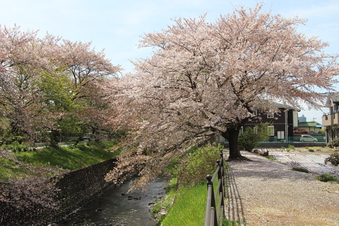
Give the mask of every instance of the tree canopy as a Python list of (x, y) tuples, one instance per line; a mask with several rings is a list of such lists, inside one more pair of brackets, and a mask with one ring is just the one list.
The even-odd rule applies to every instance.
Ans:
[(65, 120), (70, 128), (79, 128), (76, 123), (81, 121), (82, 125), (86, 125), (88, 132), (96, 123), (96, 128), (104, 126), (101, 118), (108, 117), (102, 113), (111, 109), (106, 105), (110, 102), (106, 99), (109, 90), (105, 88), (107, 79), (118, 74), (120, 66), (113, 66), (105, 56), (103, 52), (97, 52), (91, 48), (91, 43), (72, 42), (48, 34), (43, 38), (39, 38), (36, 31), (22, 32), (19, 27), (9, 28), (0, 26), (0, 119), (3, 123), (1, 129), (2, 141), (17, 139), (21, 137), (35, 141), (41, 141), (53, 131), (62, 131), (65, 127)]
[(220, 16), (215, 22), (208, 22), (205, 14), (198, 18), (179, 18), (173, 20), (173, 25), (159, 32), (145, 34), (140, 43), (140, 47), (153, 47), (154, 51), (151, 57), (134, 61), (136, 72), (121, 76), (116, 76), (121, 70), (120, 66), (114, 66), (105, 56), (103, 51), (96, 51), (90, 43), (74, 42), (49, 35), (39, 39), (37, 31), (22, 32), (19, 27), (9, 28), (0, 26), (0, 133), (2, 141), (24, 138), (34, 141), (42, 141), (48, 136), (50, 141), (55, 141), (57, 133), (83, 134), (87, 132), (95, 133), (100, 130), (113, 131), (121, 130), (129, 132), (126, 148), (122, 151), (116, 168), (107, 176), (106, 180), (121, 179), (136, 172), (142, 176), (138, 183), (143, 185), (158, 176), (173, 159), (183, 156), (193, 145), (201, 145), (214, 139), (215, 135), (221, 135), (228, 139), (230, 147), (230, 159), (242, 158), (239, 150), (238, 137), (241, 126), (255, 116), (255, 111), (259, 109), (268, 113), (279, 113), (276, 101), (288, 108), (300, 108), (300, 100), (312, 107), (318, 107), (323, 96), (320, 91), (332, 89), (339, 71), (337, 55), (326, 54), (323, 49), (329, 45), (314, 37), (308, 37), (297, 30), (299, 25), (304, 25), (306, 21), (297, 17), (287, 18), (262, 11), (262, 4), (252, 8), (239, 7), (229, 14)]
[[(261, 11), (262, 6), (258, 5), (254, 8), (237, 7), (232, 14), (222, 15), (213, 23), (206, 21), (205, 14), (198, 19), (180, 18), (173, 20), (174, 24), (159, 32), (145, 34), (140, 43), (140, 47), (154, 47), (152, 57), (135, 61), (136, 73), (127, 75), (119, 81), (121, 89), (118, 91), (121, 103), (128, 103), (129, 108), (125, 118), (134, 118), (136, 135), (134, 148), (130, 146), (121, 156), (120, 164), (106, 179), (112, 179), (123, 170), (142, 169), (140, 183), (146, 182), (162, 172), (163, 167), (167, 165), (173, 156), (179, 156), (192, 144), (198, 144), (209, 140), (218, 133), (227, 137), (230, 144), (230, 158), (241, 158), (238, 143), (239, 130), (246, 121), (253, 117), (255, 109), (263, 109), (271, 113), (278, 112), (275, 101), (287, 107), (300, 108), (300, 100), (305, 102), (310, 106), (319, 108), (319, 102), (323, 97), (318, 89), (332, 90), (338, 70), (338, 56), (326, 54), (322, 50), (329, 45), (321, 41), (316, 37), (308, 37), (297, 31), (298, 25), (304, 25), (306, 21), (297, 17), (293, 18), (285, 18), (280, 15), (273, 15)], [(126, 108), (122, 107), (120, 112), (126, 112)]]

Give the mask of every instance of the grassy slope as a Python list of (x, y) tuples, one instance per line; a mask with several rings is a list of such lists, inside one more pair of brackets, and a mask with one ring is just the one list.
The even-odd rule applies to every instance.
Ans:
[[(58, 167), (67, 170), (73, 170), (85, 167), (113, 158), (116, 154), (112, 153), (106, 149), (112, 147), (113, 143), (110, 144), (99, 144), (91, 145), (81, 144), (77, 146), (53, 148), (49, 147), (36, 151), (22, 152), (14, 153), (9, 156), (15, 160), (9, 160), (0, 156), (0, 180), (6, 181), (11, 178), (15, 178), (28, 177), (37, 173), (41, 167), (48, 168)], [(14, 161), (18, 159), (20, 163)]]
[(165, 219), (163, 220), (162, 225), (166, 226), (187, 225), (203, 225), (204, 222), (206, 203), (207, 192), (206, 185), (202, 184), (203, 185), (195, 185), (197, 186), (183, 188), (178, 191), (173, 207), (169, 212)]

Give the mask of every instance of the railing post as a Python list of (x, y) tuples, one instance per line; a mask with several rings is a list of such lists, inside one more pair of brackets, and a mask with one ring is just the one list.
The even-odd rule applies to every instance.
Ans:
[(212, 197), (213, 185), (212, 180), (211, 182), (212, 178), (211, 174), (206, 176), (207, 182), (207, 200), (206, 204), (205, 219), (205, 226), (209, 226), (211, 214), (211, 209), (212, 199), (214, 199), (214, 197)]
[(224, 189), (223, 191), (224, 187), (224, 167), (223, 154), (221, 149), (220, 154), (220, 159), (218, 163), (218, 164), (220, 167), (218, 174), (218, 178), (222, 181), (220, 181), (222, 185), (220, 188), (219, 192), (222, 192), (222, 197), (224, 197)]
[(219, 188), (220, 208), (221, 207), (219, 214), (219, 221), (220, 219), (219, 225), (222, 225), (223, 220), (225, 217), (225, 209), (224, 211), (225, 206), (224, 201), (225, 195), (224, 172), (224, 164), (223, 153), (221, 149), (220, 152), (220, 161), (219, 163), (220, 167), (219, 171), (218, 176), (220, 179), (221, 186)]
[[(205, 222), (204, 226), (213, 226), (222, 225), (223, 220), (225, 216), (224, 209), (224, 198), (225, 194), (224, 189), (224, 170), (223, 166), (224, 166), (222, 149), (220, 152), (220, 160), (217, 160), (218, 167), (216, 171), (214, 172), (213, 176), (209, 175), (206, 176), (207, 182), (207, 200), (206, 205)], [(218, 186), (216, 187), (216, 191), (214, 192), (213, 184), (216, 179), (218, 180)], [(216, 206), (218, 203), (218, 207)]]

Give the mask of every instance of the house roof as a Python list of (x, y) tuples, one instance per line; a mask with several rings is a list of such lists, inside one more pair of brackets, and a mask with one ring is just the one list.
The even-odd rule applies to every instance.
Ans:
[(321, 124), (320, 124), (316, 122), (299, 122), (299, 127), (321, 127)]
[(286, 105), (279, 103), (275, 102), (274, 104), (280, 109), (286, 109), (287, 108), (293, 110), (300, 111), (300, 110), (288, 105)]
[[(272, 104), (270, 105), (274, 107), (274, 106), (278, 108), (279, 109), (285, 109), (297, 111), (300, 111), (300, 109), (297, 109), (291, 106), (282, 104), (277, 102), (269, 103)], [(267, 107), (263, 105), (261, 106), (257, 106), (256, 110), (265, 110), (263, 111), (267, 110), (268, 107)]]

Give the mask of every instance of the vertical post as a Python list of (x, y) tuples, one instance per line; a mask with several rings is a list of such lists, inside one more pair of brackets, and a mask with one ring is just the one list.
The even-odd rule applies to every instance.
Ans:
[(211, 209), (212, 199), (215, 197), (212, 197), (213, 185), (212, 180), (211, 182), (212, 177), (211, 175), (207, 175), (206, 177), (207, 181), (207, 200), (206, 204), (205, 219), (205, 226), (209, 226), (210, 224), (211, 213)]
[(220, 162), (221, 160), (220, 165), (220, 177), (222, 185), (222, 189), (221, 190), (223, 199), (225, 194), (224, 189), (224, 163), (223, 152), (224, 151), (220, 150)]
[(221, 209), (219, 211), (219, 225), (222, 225), (222, 223), (225, 217), (225, 205), (224, 201), (225, 195), (224, 172), (224, 165), (223, 152), (224, 151), (220, 150), (220, 169), (219, 175), (220, 173), (220, 182), (221, 184), (219, 192), (220, 206)]
[[(221, 149), (220, 151), (220, 158), (222, 159), (217, 160), (218, 167), (216, 171), (214, 172), (213, 176), (209, 175), (206, 176), (207, 182), (207, 197), (205, 217), (205, 221), (204, 225), (207, 226), (213, 226), (222, 225), (223, 219), (225, 218), (224, 205), (225, 190), (224, 185), (224, 170), (223, 153)], [(218, 185), (215, 192), (214, 190), (213, 181), (218, 178)], [(218, 203), (218, 207), (216, 206)]]
[(285, 112), (284, 111), (285, 115), (285, 140), (287, 144), (289, 142), (288, 137), (289, 137), (288, 130), (288, 110), (287, 109), (284, 110)]

